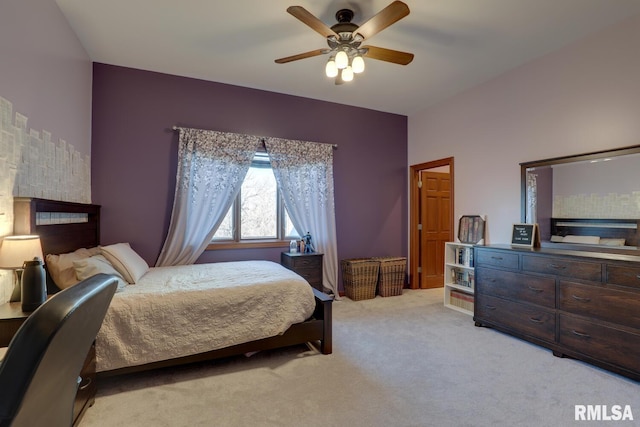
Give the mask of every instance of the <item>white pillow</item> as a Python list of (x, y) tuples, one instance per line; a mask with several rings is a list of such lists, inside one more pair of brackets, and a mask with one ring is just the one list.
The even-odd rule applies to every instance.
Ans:
[(625, 246), (626, 242), (627, 241), (623, 238), (602, 238), (600, 239), (600, 243), (601, 245), (610, 246)]
[(563, 238), (563, 243), (569, 243), (592, 244), (599, 244), (600, 240), (600, 236), (586, 236), (572, 235), (568, 235)]
[(148, 271), (149, 266), (143, 258), (142, 258), (131, 248), (129, 243), (120, 243), (101, 247), (102, 253), (105, 257), (129, 284), (134, 284)]
[(118, 280), (118, 291), (122, 290), (127, 284), (127, 283), (124, 279), (115, 269), (103, 255), (96, 255), (91, 257), (73, 261), (75, 272), (78, 280), (84, 280), (97, 274), (102, 273), (114, 275)]
[(78, 283), (79, 281), (76, 276), (73, 263), (74, 261), (90, 257), (92, 254), (91, 250), (82, 248), (72, 252), (58, 255), (48, 254), (45, 258), (47, 269), (55, 284), (61, 289), (65, 289)]

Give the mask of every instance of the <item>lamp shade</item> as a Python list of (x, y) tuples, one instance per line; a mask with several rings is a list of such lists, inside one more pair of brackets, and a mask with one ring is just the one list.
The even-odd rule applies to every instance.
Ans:
[(332, 78), (337, 76), (339, 71), (333, 58), (331, 58), (327, 63), (325, 69), (326, 76)]
[(343, 81), (348, 82), (352, 81), (354, 77), (353, 71), (352, 70), (350, 66), (348, 66), (348, 67), (342, 70), (341, 77)]
[(364, 59), (360, 56), (358, 55), (353, 58), (351, 66), (354, 73), (361, 73), (364, 71), (365, 67)]
[(21, 269), (25, 261), (30, 261), (37, 257), (43, 260), (43, 255), (40, 238), (36, 235), (17, 235), (15, 236), (8, 236), (4, 238), (0, 247), (0, 268), (9, 269)]
[(337, 52), (337, 53), (335, 57), (335, 62), (338, 69), (344, 69), (348, 66), (349, 62), (349, 60), (348, 56), (346, 52), (341, 50), (342, 51)]

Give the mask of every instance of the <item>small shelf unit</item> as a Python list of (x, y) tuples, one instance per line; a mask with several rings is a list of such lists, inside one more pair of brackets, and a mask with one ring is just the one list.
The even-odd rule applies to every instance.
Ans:
[(462, 312), (469, 315), (473, 315), (474, 309), (475, 274), (474, 263), (474, 245), (465, 243), (445, 242), (444, 289), (444, 305), (449, 308)]

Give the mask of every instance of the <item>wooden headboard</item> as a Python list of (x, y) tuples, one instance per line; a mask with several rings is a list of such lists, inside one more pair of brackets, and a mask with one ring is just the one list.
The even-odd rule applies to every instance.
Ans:
[(48, 200), (44, 199), (15, 197), (14, 202), (14, 234), (36, 234), (40, 236), (44, 255), (66, 253), (81, 248), (90, 248), (100, 245), (100, 206), (98, 205)]
[(638, 247), (640, 242), (639, 236), (640, 224), (640, 220), (636, 219), (592, 219), (574, 218), (570, 219), (566, 218), (551, 218), (551, 236), (565, 236), (569, 235), (580, 236), (598, 236), (602, 239), (625, 239), (625, 247)]

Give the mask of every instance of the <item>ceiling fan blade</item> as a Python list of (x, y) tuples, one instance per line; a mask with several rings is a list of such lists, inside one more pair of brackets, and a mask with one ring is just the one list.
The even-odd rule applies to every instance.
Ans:
[(358, 33), (365, 39), (369, 38), (396, 22), (408, 15), (410, 12), (409, 7), (404, 3), (400, 1), (394, 1), (366, 22), (360, 26), (357, 30), (352, 33), (354, 38)]
[(363, 46), (362, 49), (368, 49), (367, 53), (364, 54), (365, 57), (379, 60), (398, 64), (403, 65), (407, 65), (413, 60), (414, 56), (412, 53), (408, 53), (374, 46)]
[(326, 38), (333, 36), (339, 38), (337, 34), (328, 26), (313, 15), (301, 6), (290, 6), (286, 11), (314, 30)]
[(321, 55), (329, 52), (329, 49), (317, 49), (312, 51), (311, 51), (278, 59), (275, 60), (275, 63), (282, 64), (298, 60), (312, 57)]

